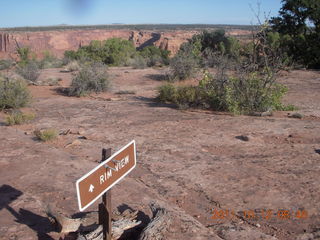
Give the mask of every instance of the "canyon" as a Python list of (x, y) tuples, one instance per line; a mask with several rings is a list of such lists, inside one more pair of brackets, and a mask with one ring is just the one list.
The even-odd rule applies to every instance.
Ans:
[[(48, 31), (14, 31), (5, 29), (0, 31), (0, 58), (6, 58), (17, 59), (17, 48), (22, 47), (29, 47), (34, 54), (38, 57), (43, 57), (44, 51), (48, 51), (57, 57), (63, 57), (64, 52), (67, 50), (76, 50), (80, 47), (88, 44), (93, 40), (104, 40), (112, 38), (119, 38), (131, 40), (138, 49), (146, 46), (153, 45), (163, 49), (169, 50), (173, 56), (179, 49), (180, 45), (188, 40), (195, 34), (199, 33), (201, 30), (178, 30), (174, 31), (170, 30), (166, 31), (139, 30), (121, 29), (89, 29), (52, 30)], [(241, 36), (250, 34), (250, 31), (241, 29), (230, 29), (225, 32), (229, 35)]]

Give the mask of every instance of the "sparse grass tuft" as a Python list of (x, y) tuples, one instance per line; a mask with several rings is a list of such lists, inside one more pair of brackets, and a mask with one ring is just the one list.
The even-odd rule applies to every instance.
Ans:
[(5, 121), (7, 125), (11, 126), (14, 125), (19, 125), (32, 120), (35, 118), (35, 114), (33, 113), (27, 113), (15, 112), (11, 114), (10, 114), (7, 116)]
[(46, 129), (44, 130), (35, 130), (34, 133), (36, 137), (40, 140), (45, 142), (50, 141), (55, 139), (58, 135), (57, 131), (54, 129)]

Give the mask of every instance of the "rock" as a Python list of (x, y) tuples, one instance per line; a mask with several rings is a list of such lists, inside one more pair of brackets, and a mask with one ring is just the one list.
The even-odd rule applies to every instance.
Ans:
[(249, 141), (249, 137), (244, 135), (239, 135), (241, 136), (236, 136), (235, 138), (240, 140), (243, 141)]
[(66, 145), (65, 148), (69, 148), (69, 147), (81, 145), (83, 143), (79, 140), (77, 139), (73, 141), (73, 142)]
[(302, 119), (304, 116), (302, 114), (298, 113), (291, 113), (293, 114), (289, 113), (288, 112), (288, 117), (291, 118), (295, 118)]

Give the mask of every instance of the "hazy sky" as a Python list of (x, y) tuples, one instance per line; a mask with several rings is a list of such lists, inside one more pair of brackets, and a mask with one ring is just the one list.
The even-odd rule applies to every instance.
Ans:
[[(48, 0), (0, 0), (1, 4), (0, 13), (0, 27), (31, 26), (60, 25), (58, 24), (83, 25), (121, 23), (133, 24), (150, 23), (174, 23), (189, 24), (193, 23), (216, 24), (247, 24), (256, 23), (254, 15), (250, 8), (250, 3), (256, 10), (257, 0), (161, 0), (157, 1), (149, 0)], [(281, 6), (281, 0), (260, 0), (262, 12), (270, 13), (272, 16), (276, 16)]]

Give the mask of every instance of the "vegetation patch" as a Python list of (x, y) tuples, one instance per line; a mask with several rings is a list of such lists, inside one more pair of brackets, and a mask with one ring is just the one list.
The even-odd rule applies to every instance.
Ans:
[(95, 62), (93, 63), (87, 64), (82, 66), (81, 69), (73, 79), (70, 87), (68, 93), (69, 96), (78, 96), (76, 97), (84, 96), (88, 94), (93, 92), (97, 93), (106, 91), (109, 89), (110, 85), (110, 81), (107, 72), (106, 67), (103, 63)]
[(182, 108), (196, 107), (221, 111), (228, 111), (237, 114), (250, 114), (254, 112), (263, 112), (277, 110), (285, 110), (289, 109), (280, 102), (287, 90), (283, 85), (277, 84), (268, 85), (267, 87), (264, 86), (265, 82), (263, 76), (253, 73), (244, 77), (233, 77), (231, 76), (223, 80), (205, 73), (203, 78), (197, 86), (176, 86), (170, 83), (161, 86), (158, 90), (158, 100), (162, 102), (173, 103)]
[(126, 40), (119, 38), (113, 38), (103, 41), (94, 40), (90, 44), (86, 46), (82, 46), (79, 50), (75, 51), (66, 51), (64, 55), (66, 59), (75, 60), (83, 62), (102, 62), (109, 66), (132, 66), (138, 69), (142, 69), (148, 66), (163, 65), (169, 63), (169, 51), (163, 50), (157, 47), (153, 46), (149, 46), (137, 51), (132, 41)]
[(16, 72), (20, 75), (25, 79), (34, 82), (36, 81), (40, 74), (40, 70), (38, 65), (36, 61), (27, 61), (29, 62), (24, 62), (24, 63), (17, 66)]
[(0, 70), (3, 70), (8, 69), (12, 67), (14, 63), (12, 60), (8, 59), (1, 59), (0, 62)]
[(31, 97), (30, 93), (27, 88), (27, 84), (22, 80), (15, 79), (11, 79), (7, 77), (4, 77), (0, 76), (0, 109), (6, 109), (10, 108), (17, 109), (26, 106), (31, 101)]
[(58, 68), (62, 67), (65, 63), (65, 61), (61, 59), (59, 59), (53, 55), (53, 54), (48, 51), (44, 51), (44, 55), (43, 59), (38, 62), (38, 65), (40, 69), (57, 68)]
[(14, 125), (19, 125), (30, 121), (34, 119), (35, 118), (35, 114), (31, 113), (24, 113), (18, 112), (14, 112), (5, 117), (7, 118), (5, 120), (5, 121), (7, 125), (11, 126)]
[(57, 138), (58, 134), (56, 130), (54, 129), (46, 129), (44, 130), (35, 130), (34, 133), (38, 140), (44, 141), (45, 142), (53, 140)]

